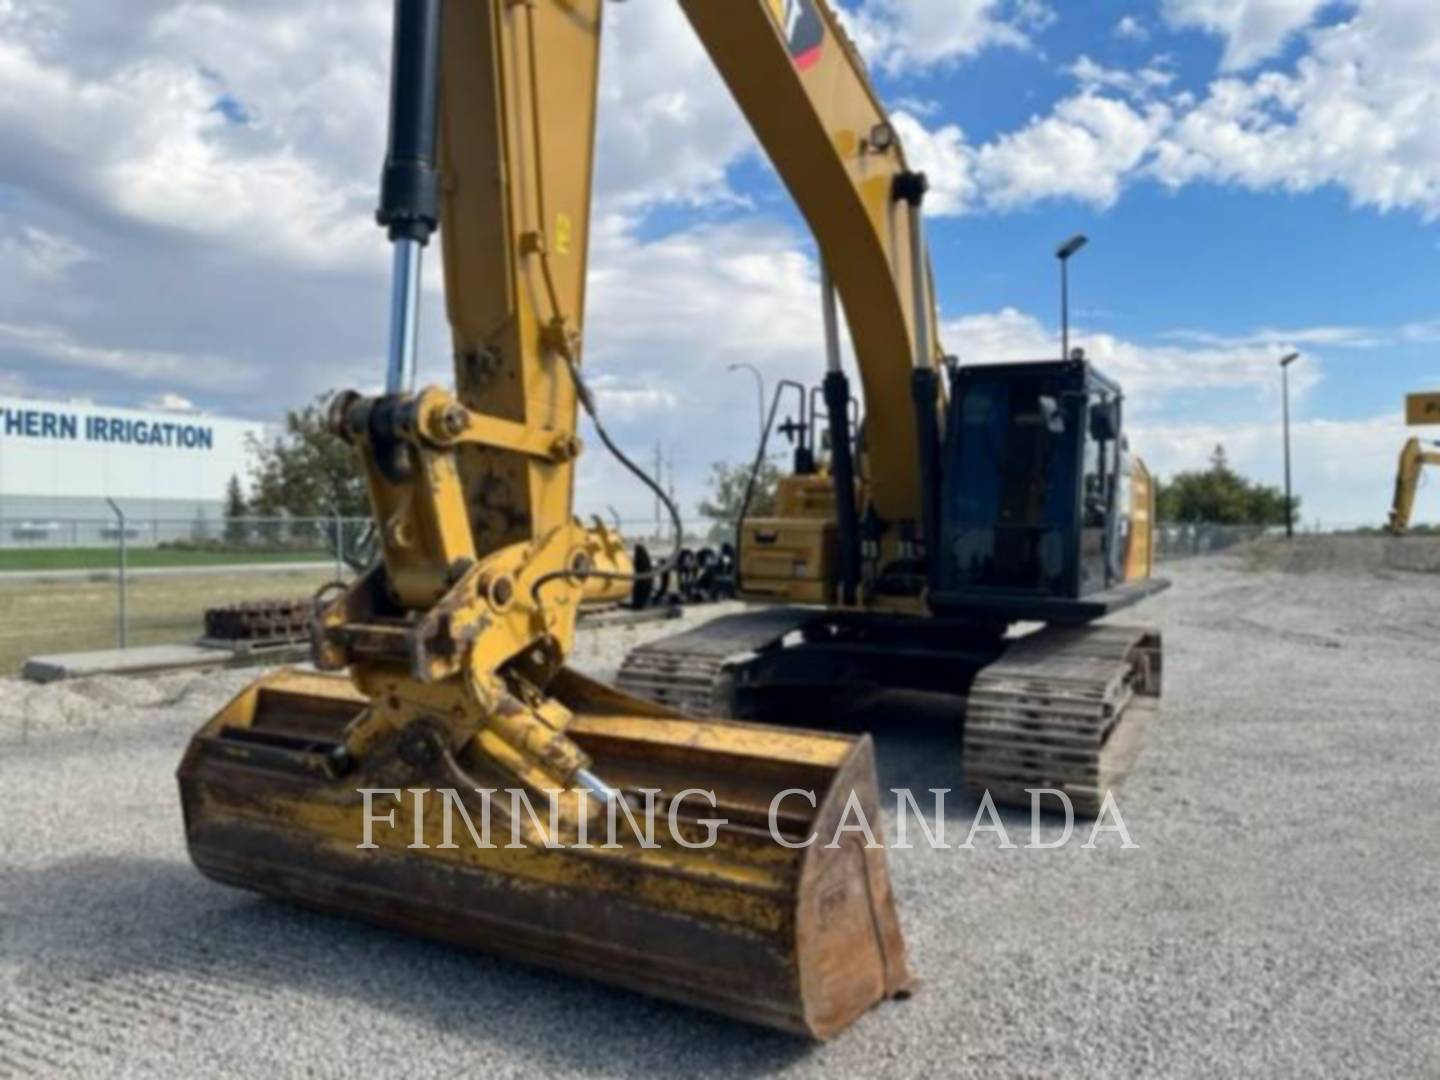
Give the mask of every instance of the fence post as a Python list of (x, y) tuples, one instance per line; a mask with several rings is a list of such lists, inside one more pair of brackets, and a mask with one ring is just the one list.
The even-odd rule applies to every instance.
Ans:
[(338, 510), (334, 513), (335, 540), (336, 580), (343, 581), (345, 564), (344, 559), (344, 528), (341, 516)]
[(119, 523), (118, 564), (118, 618), (119, 646), (122, 650), (127, 648), (127, 558), (126, 535), (127, 529), (126, 518), (122, 510), (113, 499), (107, 498), (107, 502)]

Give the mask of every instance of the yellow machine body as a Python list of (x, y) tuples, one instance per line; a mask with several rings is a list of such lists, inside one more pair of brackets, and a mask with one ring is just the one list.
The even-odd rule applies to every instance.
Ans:
[(603, 608), (623, 604), (631, 597), (636, 569), (634, 560), (620, 532), (597, 517), (587, 530), (591, 541), (590, 556), (592, 575), (584, 579), (583, 605), (588, 608)]
[[(829, 847), (853, 794), (869, 821), (879, 814), (869, 740), (676, 718), (567, 673), (549, 688), (575, 718), (567, 733), (607, 779), (627, 791), (659, 791), (661, 828), (650, 838), (621, 824), (612, 848), (603, 821), (594, 819), (584, 847), (570, 825), (549, 833), (545, 803), (513, 824), (503, 793), (494, 804), (487, 847), (469, 831), (484, 821), (481, 788), (508, 786), (482, 753), (444, 755), (420, 765), (392, 735), (341, 780), (328, 769), (327, 758), (372, 712), (394, 707), (364, 696), (345, 679), (284, 671), (263, 678), (223, 710), (193, 739), (180, 772), (188, 839), (197, 867), (214, 879), (313, 907), (547, 966), (810, 1037), (832, 1036), (879, 1000), (910, 986), (883, 857), (851, 832)], [(815, 792), (815, 805), (796, 795), (779, 802), (776, 827), (792, 848), (775, 843), (769, 828), (770, 805), (787, 788)], [(690, 851), (676, 840), (700, 844), (711, 836), (713, 847)], [(368, 827), (364, 791), (371, 792), (372, 821)]]
[(1388, 531), (1395, 535), (1404, 535), (1410, 529), (1419, 490), (1424, 478), (1424, 471), (1427, 466), (1440, 467), (1440, 443), (1426, 444), (1417, 437), (1408, 440), (1401, 453), (1397, 473), (1394, 497), (1388, 521)]
[(1146, 581), (1153, 576), (1155, 567), (1155, 545), (1154, 538), (1157, 492), (1153, 476), (1142, 460), (1135, 458), (1131, 460), (1129, 504), (1122, 525), (1125, 535), (1124, 580), (1128, 582)]
[(741, 525), (741, 575), (748, 598), (807, 604), (831, 604), (835, 602), (837, 529), (833, 480), (824, 475), (782, 476), (778, 484), (775, 514), (771, 516), (747, 518)]
[[(1413, 517), (1417, 498), (1427, 466), (1440, 466), (1440, 442), (1428, 442), (1415, 437), (1407, 441), (1400, 454), (1392, 504), (1386, 528), (1393, 535), (1404, 535), (1409, 531)], [(1406, 423), (1411, 427), (1440, 425), (1440, 394), (1432, 393), (1408, 394), (1406, 401)]]
[[(573, 519), (578, 403), (589, 400), (581, 374), (602, 0), (449, 0), (439, 16), (439, 223), (455, 359), (455, 389), (336, 397), (331, 429), (353, 446), (367, 482), (383, 558), (315, 618), (315, 674), (266, 675), (205, 726), (190, 744), (179, 773), (189, 851), (200, 870), (218, 881), (595, 978), (808, 1036), (825, 1038), (911, 983), (882, 853), (831, 836), (848, 807), (875, 819), (878, 792), (869, 740), (694, 720), (591, 683), (565, 668), (580, 606), (597, 598), (594, 572), (623, 566), (614, 538)], [(365, 845), (365, 790), (451, 792), (469, 810), (480, 791), (512, 792), (555, 810), (553, 820), (527, 826), (521, 848), (449, 842), (442, 795), (418, 813), (403, 801), (375, 848)], [(796, 76), (787, 38), (769, 0), (692, 0), (683, 7), (735, 52), (732, 67), (758, 66), (787, 95)], [(709, 818), (725, 819), (708, 847), (664, 838), (658, 850), (633, 841), (589, 851), (575, 842), (606, 807), (635, 807), (652, 799), (692, 838)], [(716, 806), (693, 809), (695, 791), (714, 793)], [(812, 835), (820, 842), (797, 849), (782, 840)], [(791, 788), (792, 793), (772, 823), (768, 809)], [(809, 150), (823, 127), (806, 118)], [(846, 271), (864, 289), (865, 268)]]

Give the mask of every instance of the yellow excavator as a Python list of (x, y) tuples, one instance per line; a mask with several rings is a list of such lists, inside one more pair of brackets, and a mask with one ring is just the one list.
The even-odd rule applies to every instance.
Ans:
[[(375, 567), (320, 609), (314, 631), (317, 672), (284, 671), (261, 678), (193, 738), (178, 770), (188, 847), (195, 865), (213, 880), (493, 952), (812, 1037), (827, 1037), (911, 984), (883, 852), (840, 824), (880, 818), (873, 750), (868, 739), (693, 719), (596, 684), (566, 667), (579, 609), (603, 571), (603, 542), (573, 518), (578, 406), (595, 413), (581, 365), (602, 0), (397, 0), (389, 147), (379, 216), (396, 247), (392, 331), (386, 393), (336, 397), (332, 429), (353, 445), (368, 482), (381, 557)], [(440, 231), (455, 356), (455, 391), (414, 388), (422, 250)], [(756, 52), (789, 56), (774, 7), (765, 0), (693, 0), (687, 12), (741, 20)], [(599, 438), (621, 455), (597, 417)]]
[[(794, 403), (782, 427), (795, 446), (793, 470), (780, 481), (774, 515), (752, 518), (742, 509), (738, 543), (740, 595), (758, 606), (634, 651), (620, 669), (619, 688), (700, 717), (736, 717), (781, 724), (808, 723), (890, 691), (918, 691), (947, 698), (963, 723), (964, 783), (975, 795), (1030, 806), (1034, 788), (1061, 790), (1075, 811), (1094, 815), (1132, 766), (1161, 691), (1161, 639), (1153, 629), (1095, 623), (1168, 587), (1153, 575), (1154, 483), (1123, 435), (1124, 393), (1076, 352), (1052, 361), (962, 366), (941, 347), (922, 214), (928, 179), (910, 168), (899, 139), (855, 49), (824, 2), (682, 3), (699, 36), (810, 227), (821, 255), (827, 374), (818, 388), (786, 382), (777, 390), (752, 477), (752, 492), (784, 399)], [(842, 361), (840, 318), (843, 305), (862, 385), (863, 420)], [(778, 30), (784, 48), (756, 48)]]
[[(316, 603), (315, 668), (265, 675), (197, 733), (178, 769), (188, 848), (197, 868), (217, 881), (593, 978), (810, 1037), (826, 1038), (912, 984), (883, 852), (855, 824), (880, 818), (871, 739), (697, 715), (661, 701), (675, 686), (663, 673), (639, 694), (604, 687), (566, 667), (581, 603), (611, 576), (602, 542), (572, 516), (580, 408), (607, 449), (652, 488), (607, 432), (584, 374), (585, 293), (603, 0), (397, 0), (388, 149), (379, 216), (394, 245), (393, 327), (385, 394), (337, 396), (331, 428), (352, 445), (368, 483), (381, 558), (351, 586)], [(934, 673), (937, 650), (967, 672), (968, 726), (987, 729), (966, 743), (1004, 796), (1033, 776), (1094, 799), (1120, 767), (1106, 747), (1125, 741), (1159, 691), (1158, 639), (1150, 632), (1087, 625), (1149, 593), (1151, 485), (1123, 443), (1120, 390), (1082, 361), (960, 369), (941, 353), (921, 219), (926, 180), (913, 170), (850, 42), (823, 0), (678, 0), (813, 228), (826, 268), (828, 446), (818, 444), (811, 391), (796, 475), (785, 480), (778, 517), (744, 522), (745, 582), (769, 628), (757, 652), (813, 659), (832, 647), (843, 662)], [(440, 234), (455, 361), (455, 390), (414, 388), (422, 253)], [(862, 419), (841, 367), (837, 319), (843, 301), (864, 382)], [(717, 654), (713, 635), (698, 652), (709, 701), (717, 681), (756, 678)], [(1022, 618), (1056, 625), (1011, 643), (1003, 629)], [(759, 630), (746, 621), (731, 642), (753, 652)]]
[[(1415, 437), (1408, 440), (1400, 455), (1394, 497), (1387, 528), (1392, 535), (1404, 536), (1410, 528), (1418, 492), (1424, 478), (1424, 471), (1427, 466), (1440, 466), (1440, 442), (1428, 442)], [(1407, 397), (1407, 422), (1412, 426), (1440, 424), (1440, 394), (1414, 394)]]

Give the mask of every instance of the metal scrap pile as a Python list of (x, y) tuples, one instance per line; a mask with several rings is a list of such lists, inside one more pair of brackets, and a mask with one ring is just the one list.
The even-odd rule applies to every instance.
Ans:
[(214, 641), (244, 642), (256, 645), (294, 643), (308, 640), (314, 603), (308, 599), (258, 601), (208, 609), (204, 615), (205, 639)]

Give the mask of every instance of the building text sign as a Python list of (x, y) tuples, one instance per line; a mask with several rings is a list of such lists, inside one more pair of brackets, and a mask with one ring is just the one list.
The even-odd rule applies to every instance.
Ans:
[(100, 414), (83, 415), (47, 407), (26, 408), (0, 406), (0, 436), (7, 440), (16, 439), (62, 442), (80, 442), (126, 446), (149, 446), (207, 451), (215, 449), (214, 427), (200, 424), (142, 418), (138, 419)]

